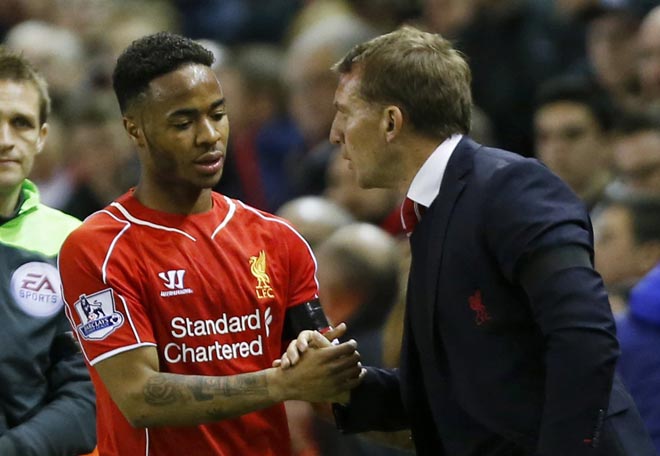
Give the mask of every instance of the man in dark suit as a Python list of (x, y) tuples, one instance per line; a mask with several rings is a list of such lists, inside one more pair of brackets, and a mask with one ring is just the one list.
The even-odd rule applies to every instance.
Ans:
[[(593, 234), (586, 208), (569, 188), (539, 162), (505, 151), (481, 146), (465, 135), (469, 132), (471, 104), (470, 70), (462, 55), (441, 37), (406, 27), (354, 47), (335, 67), (340, 79), (335, 98), (336, 114), (330, 136), (350, 162), (362, 187), (399, 187), (407, 193), (412, 219), (405, 213), (401, 215), (408, 230), (419, 220), (410, 237), (412, 256), (400, 370), (369, 369), (361, 385), (352, 392), (349, 405), (334, 407), (338, 425), (346, 432), (411, 428), (418, 455), (460, 456), (550, 456), (607, 455), (650, 456), (656, 454), (629, 395), (613, 375), (619, 350), (608, 300), (600, 275), (593, 269)], [(295, 363), (301, 352), (314, 345), (307, 332), (290, 346), (282, 363)]]

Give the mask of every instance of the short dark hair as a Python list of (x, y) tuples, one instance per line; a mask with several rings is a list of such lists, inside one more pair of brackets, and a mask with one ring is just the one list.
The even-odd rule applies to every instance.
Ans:
[(570, 102), (582, 105), (589, 110), (600, 127), (602, 131), (608, 132), (613, 128), (616, 115), (616, 110), (614, 105), (608, 94), (592, 81), (587, 78), (576, 76), (561, 76), (550, 79), (542, 84), (536, 94), (536, 103), (535, 110), (537, 111), (547, 105), (560, 102)]
[(450, 42), (437, 34), (425, 32), (410, 26), (403, 26), (394, 31), (357, 45), (332, 67), (339, 74), (350, 73), (357, 64), (363, 70), (360, 86), (360, 96), (369, 102), (389, 104), (393, 103), (400, 107), (416, 130), (431, 136), (445, 138), (457, 133), (470, 133), (472, 103), (471, 84), (471, 71), (462, 53), (455, 49)]
[(215, 59), (212, 53), (194, 40), (168, 32), (160, 32), (155, 34), (145, 36), (134, 41), (124, 50), (117, 60), (113, 75), (113, 87), (122, 113), (124, 113), (135, 99), (146, 90), (149, 84), (153, 79), (173, 71), (187, 64), (200, 64), (210, 67)]
[(611, 195), (604, 201), (604, 207), (620, 207), (628, 211), (631, 220), (633, 236), (636, 242), (640, 244), (653, 241), (660, 242), (660, 197), (656, 196), (629, 194), (615, 196)]
[(42, 125), (46, 122), (51, 108), (51, 100), (48, 91), (47, 83), (44, 78), (35, 68), (23, 55), (9, 51), (5, 46), (0, 46), (0, 80), (9, 80), (20, 83), (25, 82), (33, 84), (39, 95), (39, 124)]

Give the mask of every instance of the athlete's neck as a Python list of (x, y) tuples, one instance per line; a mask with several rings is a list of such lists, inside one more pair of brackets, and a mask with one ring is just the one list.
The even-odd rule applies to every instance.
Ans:
[(140, 203), (149, 208), (163, 212), (183, 215), (200, 213), (209, 211), (212, 207), (212, 189), (196, 189), (192, 191), (185, 189), (175, 188), (171, 187), (167, 189), (157, 188), (151, 187), (143, 182), (139, 182), (134, 191), (134, 195)]

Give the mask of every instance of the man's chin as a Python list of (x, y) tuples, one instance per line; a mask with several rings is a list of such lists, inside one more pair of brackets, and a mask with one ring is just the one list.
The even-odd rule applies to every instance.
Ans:
[(221, 180), (223, 173), (221, 169), (219, 172), (213, 175), (208, 176), (200, 181), (200, 188), (205, 189), (213, 188), (216, 187)]
[(21, 186), (24, 180), (24, 177), (15, 175), (17, 173), (3, 173), (0, 168), (0, 196), (7, 194), (13, 193), (17, 188)]

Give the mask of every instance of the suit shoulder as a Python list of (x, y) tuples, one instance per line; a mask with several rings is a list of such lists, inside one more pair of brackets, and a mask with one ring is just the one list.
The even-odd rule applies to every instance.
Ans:
[(499, 169), (516, 164), (531, 162), (537, 162), (537, 160), (524, 157), (513, 152), (493, 147), (482, 146), (475, 152), (475, 162), (479, 164), (483, 164), (496, 170)]
[(473, 167), (476, 176), (478, 180), (484, 183), (488, 182), (495, 178), (519, 174), (522, 176), (538, 174), (551, 174), (551, 172), (541, 163), (536, 159), (525, 157), (515, 153), (501, 149), (483, 146), (476, 150), (474, 154)]

